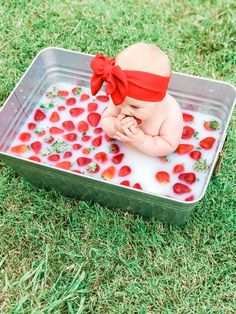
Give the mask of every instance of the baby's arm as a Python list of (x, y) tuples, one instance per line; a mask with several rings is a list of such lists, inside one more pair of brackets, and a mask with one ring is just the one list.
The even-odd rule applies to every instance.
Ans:
[(121, 110), (112, 103), (111, 102), (102, 114), (101, 121), (101, 126), (105, 132), (106, 134), (107, 132), (108, 136), (113, 137), (113, 135), (119, 130), (121, 133), (122, 131), (122, 130), (119, 126), (117, 117), (118, 117), (120, 111)]

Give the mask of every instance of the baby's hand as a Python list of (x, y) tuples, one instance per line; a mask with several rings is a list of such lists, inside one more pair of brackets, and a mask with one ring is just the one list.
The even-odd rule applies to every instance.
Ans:
[(145, 135), (143, 131), (138, 127), (136, 126), (132, 126), (129, 128), (122, 126), (122, 128), (124, 132), (124, 134), (118, 131), (117, 131), (113, 137), (123, 142), (128, 142), (132, 145), (136, 147), (140, 146), (144, 141), (145, 137)]

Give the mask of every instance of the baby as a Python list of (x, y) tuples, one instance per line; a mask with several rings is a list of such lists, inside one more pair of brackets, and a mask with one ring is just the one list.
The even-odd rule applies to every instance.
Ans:
[(125, 144), (151, 156), (165, 156), (175, 151), (181, 139), (183, 128), (183, 124), (182, 113), (178, 104), (174, 98), (166, 92), (171, 74), (171, 67), (167, 55), (157, 47), (153, 45), (141, 43), (137, 43), (130, 46), (121, 52), (116, 59), (102, 56), (97, 54), (91, 63), (91, 67), (94, 72), (91, 82), (91, 91), (94, 96), (100, 89), (104, 81), (106, 81), (106, 93), (111, 95), (112, 101), (102, 114), (101, 123), (103, 130), (111, 137), (120, 140)]

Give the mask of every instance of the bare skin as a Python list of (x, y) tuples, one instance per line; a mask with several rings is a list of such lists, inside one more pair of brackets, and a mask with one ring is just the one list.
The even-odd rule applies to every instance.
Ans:
[[(147, 102), (131, 98), (127, 96), (122, 104), (116, 107), (112, 102), (104, 112), (101, 119), (102, 127), (108, 135), (121, 141), (126, 145), (134, 148), (148, 155), (155, 156), (164, 156), (174, 152), (180, 141), (183, 128), (183, 124), (182, 113), (178, 104), (171, 95), (167, 94), (161, 102)], [(160, 49), (152, 45), (139, 43), (126, 48), (116, 59), (116, 64), (120, 66), (123, 70), (127, 69), (148, 72), (164, 76), (168, 76), (171, 70), (168, 58)], [(135, 118), (141, 119), (142, 123), (138, 125)]]

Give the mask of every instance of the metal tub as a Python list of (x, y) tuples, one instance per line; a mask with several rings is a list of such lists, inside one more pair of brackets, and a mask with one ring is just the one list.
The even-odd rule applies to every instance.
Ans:
[(216, 162), (225, 140), (227, 128), (233, 111), (236, 94), (235, 88), (227, 83), (179, 73), (173, 73), (169, 88), (169, 92), (177, 99), (183, 110), (189, 110), (212, 114), (219, 118), (222, 123), (221, 136), (214, 159), (209, 170), (207, 179), (202, 193), (195, 201), (187, 202), (173, 199), (109, 182), (45, 165), (11, 155), (7, 151), (17, 134), (29, 115), (34, 109), (37, 103), (49, 86), (61, 81), (88, 87), (92, 73), (89, 65), (93, 56), (87, 54), (56, 48), (48, 48), (41, 51), (36, 57), (1, 109), (0, 116), (0, 158), (6, 163), (15, 169), (17, 173), (33, 184), (39, 187), (54, 188), (66, 196), (95, 201), (106, 207), (119, 208), (132, 213), (150, 217), (156, 217), (161, 221), (180, 225), (185, 223), (189, 218), (196, 204), (201, 200), (205, 193)]

